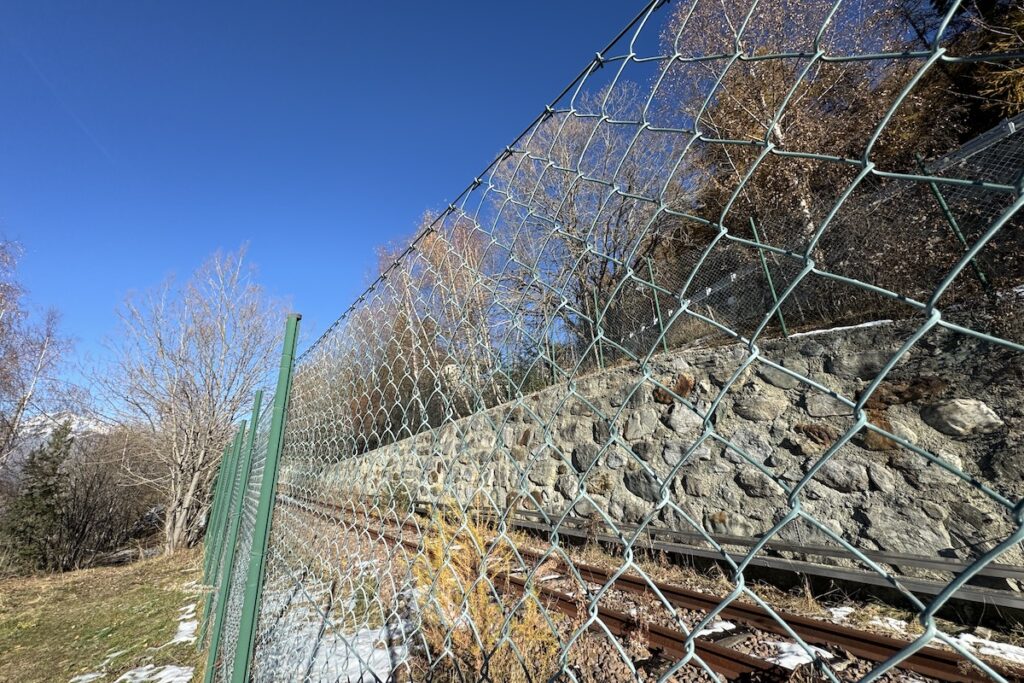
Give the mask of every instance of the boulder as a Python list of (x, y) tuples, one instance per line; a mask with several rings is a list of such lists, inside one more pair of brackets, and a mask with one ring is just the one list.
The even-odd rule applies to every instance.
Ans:
[(717, 480), (707, 475), (695, 474), (688, 474), (683, 479), (683, 489), (686, 495), (690, 496), (703, 497), (710, 496), (716, 488)]
[[(758, 368), (757, 374), (768, 383), (776, 387), (783, 389), (794, 389), (802, 384), (801, 380), (773, 367), (767, 365), (763, 365)], [(785, 367), (805, 376), (809, 375), (809, 366), (806, 360), (799, 358), (786, 358), (780, 363)]]
[(780, 395), (780, 392), (754, 391), (754, 392), (740, 396), (733, 405), (733, 411), (739, 416), (747, 420), (768, 422), (773, 421), (783, 413), (788, 406), (789, 402), (784, 395)]
[(557, 477), (556, 486), (556, 490), (566, 498), (570, 500), (574, 499), (577, 494), (579, 486), (579, 481), (577, 476), (570, 474)]
[(752, 497), (759, 498), (765, 498), (781, 492), (781, 489), (764, 474), (748, 464), (746, 467), (741, 467), (736, 476), (735, 481), (746, 494)]
[(606, 451), (605, 462), (609, 469), (620, 469), (625, 466), (628, 460), (628, 457), (619, 446), (613, 446)]
[(699, 434), (703, 427), (703, 420), (696, 412), (682, 404), (676, 403), (661, 419), (664, 424), (673, 431), (680, 434), (693, 435)]
[(830, 488), (843, 493), (867, 492), (869, 484), (868, 471), (864, 464), (839, 454), (828, 461), (816, 474), (816, 479)]
[(623, 477), (623, 481), (627, 490), (634, 495), (649, 502), (657, 502), (660, 498), (660, 489), (661, 485), (656, 479), (646, 472), (638, 468), (628, 470)]
[(578, 445), (573, 449), (571, 458), (573, 466), (578, 472), (583, 472), (590, 468), (593, 463), (597, 460), (600, 450), (596, 444), (588, 443), (583, 443)]
[(804, 400), (805, 409), (810, 416), (815, 417), (847, 416), (852, 415), (852, 409), (845, 404), (837, 400), (830, 395), (814, 391), (805, 395)]
[(827, 371), (837, 376), (849, 379), (873, 379), (889, 360), (893, 354), (885, 350), (866, 350), (868, 351), (840, 353), (831, 356), (827, 359), (826, 366)]
[(657, 426), (658, 422), (658, 413), (652, 406), (644, 406), (629, 415), (627, 419), (623, 433), (624, 438), (629, 441), (635, 441), (643, 438), (653, 433)]
[(922, 409), (921, 416), (924, 422), (941, 433), (956, 437), (969, 438), (991, 433), (1002, 427), (1004, 423), (992, 409), (982, 401), (974, 399), (954, 398), (931, 404)]

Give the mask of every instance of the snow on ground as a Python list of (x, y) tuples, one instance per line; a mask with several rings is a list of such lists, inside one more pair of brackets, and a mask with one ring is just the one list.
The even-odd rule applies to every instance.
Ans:
[[(115, 683), (141, 683), (145, 682), (162, 683), (187, 683), (191, 680), (194, 668), (173, 665), (157, 666), (150, 664), (129, 671), (116, 679)], [(157, 649), (180, 644), (190, 644), (195, 642), (198, 623), (196, 617), (197, 603), (191, 603), (179, 609), (178, 626), (177, 631), (172, 640)], [(106, 670), (116, 658), (127, 653), (127, 649), (109, 653), (99, 667), (99, 671), (82, 674), (71, 678), (69, 683), (90, 683), (107, 678)]]
[(812, 646), (808, 646), (810, 653), (798, 644), (778, 641), (769, 643), (777, 648), (778, 654), (774, 657), (768, 657), (767, 660), (788, 669), (794, 669), (799, 666), (813, 661), (815, 655), (824, 659), (831, 659), (832, 655), (826, 651)]
[(846, 621), (850, 615), (855, 611), (855, 607), (846, 606), (841, 607), (835, 607), (827, 608), (833, 619), (840, 622)]
[(196, 634), (198, 626), (198, 621), (196, 618), (196, 613), (197, 603), (192, 603), (180, 609), (179, 623), (177, 631), (173, 639), (166, 645), (172, 645), (182, 643), (194, 643), (196, 640)]
[(888, 629), (900, 633), (905, 633), (907, 624), (903, 621), (890, 617), (883, 616), (872, 618), (868, 623), (869, 625)]
[[(114, 683), (189, 683), (192, 679), (194, 668), (173, 665), (159, 666), (150, 664), (133, 669), (123, 674)], [(74, 676), (68, 683), (90, 683), (106, 678), (107, 674), (102, 672), (95, 672)]]
[(1024, 664), (1024, 647), (1015, 646), (978, 637), (969, 633), (965, 633), (952, 639), (967, 650), (986, 657), (998, 657), (1019, 664)]
[(893, 320), (888, 319), (872, 321), (854, 325), (836, 327), (789, 334), (789, 339), (845, 331), (855, 329), (880, 326), (893, 323)]
[(160, 667), (153, 665), (147, 665), (132, 670), (124, 674), (115, 681), (115, 683), (190, 683), (195, 668), (170, 665)]
[(697, 633), (695, 637), (702, 637), (713, 634), (732, 630), (736, 628), (735, 624), (722, 620), (716, 620), (708, 626)]
[(408, 656), (405, 645), (388, 646), (393, 635), (387, 627), (379, 629), (365, 629), (349, 635), (326, 636), (311, 671), (317, 672), (318, 680), (333, 680), (351, 683), (389, 680), (397, 666)]
[[(395, 671), (401, 668), (409, 657), (407, 638), (408, 623), (394, 612), (386, 624), (371, 623), (370, 618), (376, 611), (363, 612), (342, 607), (350, 602), (335, 596), (334, 607), (326, 620), (320, 606), (326, 604), (331, 584), (308, 578), (300, 585), (291, 585), (286, 581), (265, 590), (264, 610), (268, 613), (278, 615), (269, 628), (273, 629), (273, 637), (269, 637), (258, 661), (259, 668), (283, 678), (337, 681), (341, 683), (357, 683), (389, 680)], [(397, 598), (407, 605), (414, 604), (415, 593), (408, 589)]]

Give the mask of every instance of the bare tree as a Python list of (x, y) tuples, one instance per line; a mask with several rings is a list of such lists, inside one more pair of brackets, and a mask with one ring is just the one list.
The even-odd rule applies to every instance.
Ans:
[(214, 254), (180, 287), (170, 279), (154, 291), (128, 298), (119, 312), (122, 331), (115, 346), (116, 366), (111, 372), (98, 378), (125, 424), (141, 423), (149, 436), (145, 451), (151, 466), (135, 475), (162, 490), (166, 502), (165, 549), (168, 553), (195, 542), (200, 536), (210, 502), (210, 488), (223, 448), (229, 441), (234, 422), (246, 412), (253, 393), (272, 364), (283, 309), (255, 282), (253, 269), (245, 261), (245, 248), (235, 253)]
[[(662, 93), (652, 110), (697, 136), (680, 164), (681, 180), (694, 188), (693, 212), (709, 224), (684, 224), (676, 234), (678, 247), (660, 258), (686, 272), (701, 263), (690, 288), (712, 288), (737, 274), (761, 284), (760, 254), (751, 245), (720, 238), (720, 230), (802, 253), (814, 240), (811, 255), (818, 269), (853, 278), (912, 297), (926, 296), (937, 277), (922, 270), (922, 263), (948, 269), (955, 249), (928, 185), (905, 178), (861, 177), (864, 159), (883, 172), (921, 175), (924, 160), (938, 158), (987, 127), (980, 116), (984, 103), (967, 74), (970, 64), (925, 63), (901, 55), (931, 47), (950, 4), (932, 0), (856, 0), (838, 5), (828, 0), (727, 0), (676, 6), (662, 35), (663, 52), (674, 56), (663, 78)], [(904, 313), (896, 301), (812, 275), (783, 304), (791, 325), (804, 326)], [(976, 23), (985, 13), (965, 2), (962, 16), (950, 24), (940, 41), (953, 55), (993, 53), (991, 32)], [(753, 331), (773, 303), (768, 297), (751, 295), (735, 308), (711, 316), (742, 332)], [(775, 286), (783, 291), (800, 270), (795, 259), (767, 256)], [(877, 203), (900, 191), (898, 214), (881, 216)], [(993, 0), (987, 13), (999, 16), (1005, 0)], [(1014, 69), (1002, 69), (1001, 76), (1012, 80)]]
[[(637, 82), (625, 81), (580, 94), (568, 105), (540, 121), (518, 147), (498, 164), (492, 179), (496, 191), (490, 194), (502, 234), (495, 237), (508, 248), (510, 260), (498, 277), (509, 306), (542, 336), (585, 348), (591, 344), (596, 330), (594, 323), (611, 309), (633, 306), (622, 293), (624, 280), (652, 255), (672, 218), (662, 207), (678, 208), (687, 206), (690, 191), (673, 177), (672, 168), (685, 142), (683, 135), (643, 127), (650, 92)], [(612, 336), (625, 336), (622, 330), (615, 329)], [(571, 305), (559, 305), (565, 295)]]
[(0, 474), (3, 474), (11, 458), (20, 449), (25, 419), (33, 414), (44, 413), (53, 407), (60, 394), (62, 385), (55, 376), (55, 371), (62, 357), (69, 349), (69, 342), (58, 334), (58, 315), (53, 311), (46, 311), (38, 324), (33, 322), (24, 302), (25, 290), (17, 280), (15, 272), (19, 250), (18, 244), (0, 239)]

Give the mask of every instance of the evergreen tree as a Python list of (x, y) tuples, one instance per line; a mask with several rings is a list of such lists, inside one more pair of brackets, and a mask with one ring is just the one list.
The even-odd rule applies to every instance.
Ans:
[(70, 424), (66, 421), (54, 430), (45, 444), (35, 449), (29, 454), (21, 476), (20, 490), (5, 510), (2, 526), (7, 539), (21, 560), (39, 569), (61, 569), (63, 563), (57, 542), (61, 531), (62, 512), (67, 494), (67, 474), (63, 467), (70, 455), (73, 443)]

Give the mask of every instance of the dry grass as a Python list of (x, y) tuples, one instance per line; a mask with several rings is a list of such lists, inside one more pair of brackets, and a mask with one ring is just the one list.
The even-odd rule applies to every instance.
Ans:
[(187, 589), (187, 584), (198, 581), (201, 573), (201, 559), (196, 551), (184, 551), (170, 557), (162, 557), (121, 567), (88, 569), (64, 574), (0, 579), (0, 682), (66, 681), (76, 674), (100, 671), (104, 661), (107, 674), (102, 680), (113, 680), (126, 671), (145, 664), (162, 665), (198, 666), (200, 657), (193, 644), (168, 645), (177, 629), (180, 608), (199, 599), (197, 591)]

